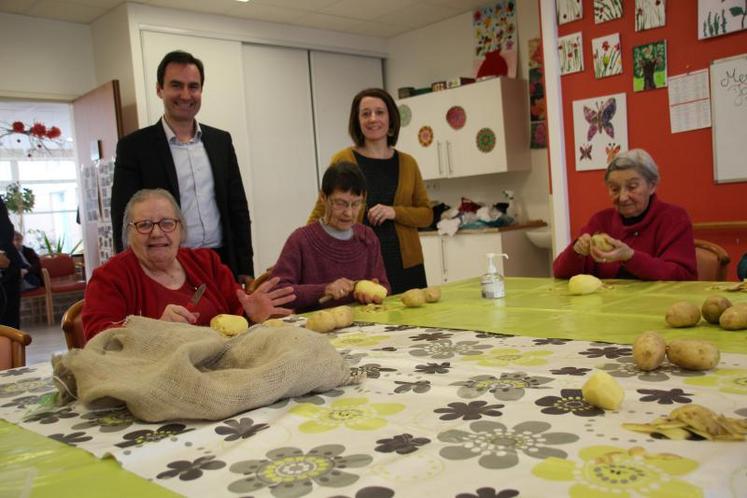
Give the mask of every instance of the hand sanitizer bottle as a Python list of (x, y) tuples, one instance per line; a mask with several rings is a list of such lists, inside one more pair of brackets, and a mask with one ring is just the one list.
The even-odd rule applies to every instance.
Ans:
[(481, 278), (482, 297), (488, 299), (496, 299), (503, 298), (505, 294), (504, 278), (501, 274), (497, 272), (495, 261), (495, 257), (503, 257), (508, 259), (508, 255), (504, 253), (488, 253), (486, 256), (488, 260), (488, 267), (487, 272)]

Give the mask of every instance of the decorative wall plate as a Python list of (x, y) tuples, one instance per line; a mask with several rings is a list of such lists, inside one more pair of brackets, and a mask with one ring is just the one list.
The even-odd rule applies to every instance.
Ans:
[(433, 129), (429, 126), (424, 126), (419, 129), (418, 135), (418, 139), (420, 143), (423, 147), (427, 147), (432, 144), (433, 138)]
[(456, 130), (461, 129), (465, 125), (466, 121), (466, 114), (464, 110), (461, 106), (453, 106), (446, 112), (446, 120), (451, 127)]
[(398, 108), (400, 115), (400, 126), (405, 127), (409, 125), (411, 121), (412, 116), (412, 112), (408, 105), (403, 104), (398, 106)]
[(477, 133), (476, 138), (476, 142), (477, 148), (481, 151), (485, 153), (491, 152), (495, 146), (496, 142), (496, 137), (494, 132), (489, 128), (481, 128)]

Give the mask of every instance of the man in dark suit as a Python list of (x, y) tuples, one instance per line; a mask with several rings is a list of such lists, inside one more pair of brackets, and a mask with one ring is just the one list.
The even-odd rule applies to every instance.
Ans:
[(251, 234), (248, 207), (235, 151), (229, 133), (197, 122), (195, 116), (199, 112), (204, 81), (203, 63), (185, 51), (167, 53), (159, 65), (157, 73), (157, 93), (164, 103), (164, 116), (155, 124), (137, 131), (121, 139), (118, 143), (111, 198), (111, 212), (115, 250), (123, 251), (123, 220), (126, 204), (135, 192), (144, 188), (163, 188), (169, 191), (179, 203), (186, 220), (187, 238), (183, 245), (189, 247), (208, 247), (214, 249), (240, 282), (247, 282), (253, 274)]

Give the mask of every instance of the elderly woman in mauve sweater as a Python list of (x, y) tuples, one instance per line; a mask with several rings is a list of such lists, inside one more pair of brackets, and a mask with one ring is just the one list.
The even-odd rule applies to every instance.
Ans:
[[(331, 307), (356, 301), (366, 304), (374, 302), (371, 297), (354, 293), (355, 282), (362, 279), (375, 280), (390, 290), (381, 252), (379, 240), (371, 228), (358, 223), (358, 215), (365, 201), (366, 186), (364, 177), (358, 166), (349, 162), (340, 162), (330, 166), (324, 174), (320, 196), (324, 206), (324, 215), (317, 221), (297, 229), (290, 235), (272, 272), (273, 277), (279, 277), (279, 287), (292, 286), (296, 299), (293, 305), (298, 313), (322, 307)], [(323, 296), (331, 298), (323, 306), (318, 303)]]

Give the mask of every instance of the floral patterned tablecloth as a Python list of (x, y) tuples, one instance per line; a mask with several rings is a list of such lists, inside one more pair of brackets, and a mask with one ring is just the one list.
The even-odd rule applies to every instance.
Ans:
[[(179, 421), (157, 424), (142, 424), (125, 411), (92, 411), (78, 404), (58, 408), (49, 404), (53, 390), (50, 366), (43, 364), (0, 373), (0, 417), (31, 431), (86, 450), (99, 457), (112, 456), (133, 473), (183, 495), (203, 497), (329, 497), (372, 498), (424, 496), (470, 498), (573, 496), (646, 497), (747, 496), (747, 442), (668, 441), (622, 429), (622, 422), (647, 422), (684, 404), (699, 403), (729, 417), (747, 417), (747, 356), (725, 353), (717, 370), (693, 373), (669, 366), (648, 374), (635, 369), (628, 345), (359, 322), (328, 337), (354, 368), (366, 371), (368, 378), (358, 385), (286, 400), (215, 423)], [(621, 409), (606, 412), (582, 401), (580, 387), (595, 368), (605, 370), (618, 380), (626, 392)]]

